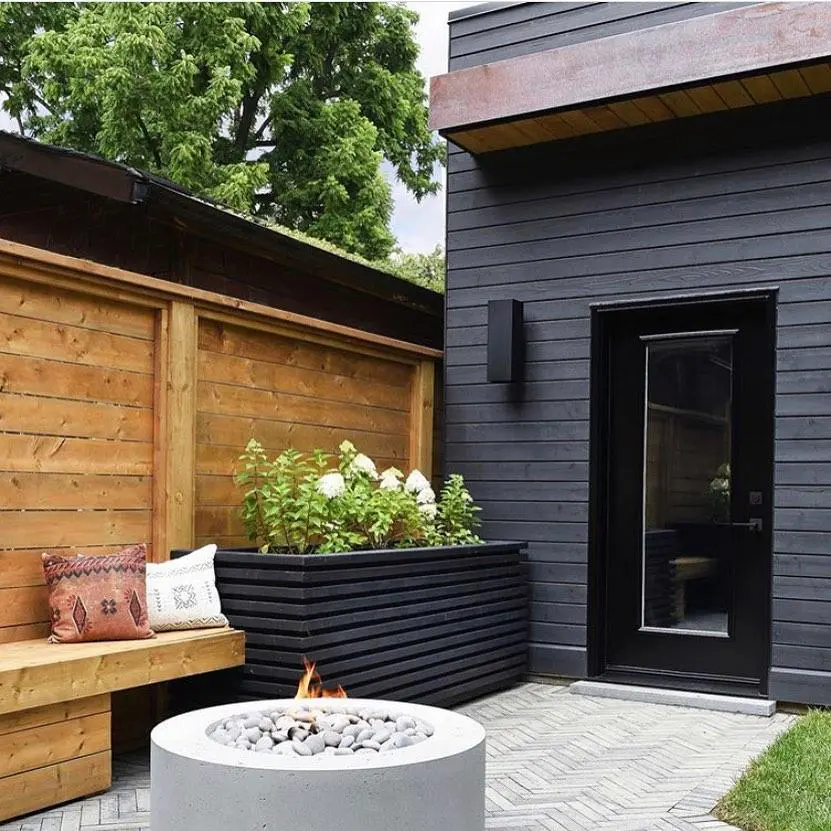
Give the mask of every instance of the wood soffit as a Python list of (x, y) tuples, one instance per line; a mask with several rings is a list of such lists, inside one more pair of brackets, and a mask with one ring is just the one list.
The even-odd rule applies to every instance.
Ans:
[(831, 92), (831, 4), (821, 2), (797, 3), (763, 3), (465, 69), (432, 78), (430, 96), (430, 126), (455, 143), (475, 154), (650, 123)]

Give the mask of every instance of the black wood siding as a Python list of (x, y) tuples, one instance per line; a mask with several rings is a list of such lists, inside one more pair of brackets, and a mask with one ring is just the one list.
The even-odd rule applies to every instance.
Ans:
[[(447, 466), (464, 474), (483, 509), (484, 531), (488, 539), (529, 539), (532, 583), (531, 670), (578, 677), (586, 672), (587, 519), (589, 434), (590, 303), (648, 296), (778, 286), (775, 509), (771, 695), (781, 699), (831, 704), (831, 130), (826, 126), (831, 98), (824, 98), (679, 121), (475, 158), (451, 146), (448, 181), (448, 281), (446, 330)], [(494, 297), (525, 301), (527, 347), (526, 380), (516, 389), (486, 382), (486, 305)]]
[(610, 2), (598, 3), (532, 2), (512, 5), (483, 14), (465, 17), (463, 11), (450, 23), (450, 70), (455, 70), (633, 31), (753, 4), (745, 3), (690, 2), (682, 3), (654, 2)]

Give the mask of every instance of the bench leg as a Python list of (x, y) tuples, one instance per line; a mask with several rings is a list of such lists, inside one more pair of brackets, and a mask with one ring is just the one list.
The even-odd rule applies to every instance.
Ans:
[(6, 820), (106, 790), (112, 785), (111, 745), (111, 702), (108, 694), (0, 715), (0, 821)]

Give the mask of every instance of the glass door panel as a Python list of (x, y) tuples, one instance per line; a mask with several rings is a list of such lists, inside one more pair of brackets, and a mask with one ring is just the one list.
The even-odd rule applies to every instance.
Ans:
[(732, 584), (730, 519), (732, 427), (733, 331), (641, 336), (645, 349), (643, 520), (641, 600), (641, 629), (726, 638), (730, 631)]

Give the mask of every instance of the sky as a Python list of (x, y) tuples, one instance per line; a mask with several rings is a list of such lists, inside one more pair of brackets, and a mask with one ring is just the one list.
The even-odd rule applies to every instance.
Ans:
[[(395, 205), (392, 228), (401, 248), (406, 251), (425, 252), (431, 251), (437, 244), (444, 245), (445, 208), (444, 173), (441, 169), (442, 189), (437, 195), (424, 198), (420, 204), (412, 197), (400, 183), (393, 182), (393, 193)], [(454, 2), (443, 0), (427, 2), (407, 2), (407, 6), (417, 12), (421, 17), (415, 33), (421, 49), (418, 67), (428, 83), (431, 76), (447, 72), (448, 38), (447, 17), (452, 10), (473, 5), (478, 1)]]
[[(385, 165), (385, 173), (392, 182), (395, 208), (392, 223), (392, 229), (403, 251), (429, 252), (438, 244), (444, 245), (445, 200), (443, 187), (437, 195), (424, 198), (420, 204), (412, 197), (400, 183), (394, 181), (394, 175), (390, 167)], [(422, 2), (410, 2), (405, 4), (421, 16), (415, 33), (421, 49), (418, 67), (428, 83), (431, 76), (444, 73), (447, 69), (448, 37), (447, 19), (450, 11), (475, 4), (476, 0), (453, 2), (449, 0), (426, 0)], [(0, 110), (0, 130), (15, 130), (15, 124)], [(444, 186), (444, 170), (440, 174)]]

